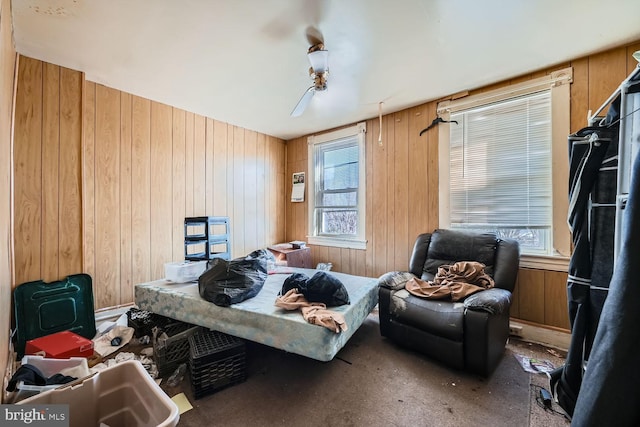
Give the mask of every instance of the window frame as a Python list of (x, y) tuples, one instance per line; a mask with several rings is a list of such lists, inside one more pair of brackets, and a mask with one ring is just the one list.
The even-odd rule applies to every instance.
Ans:
[[(521, 255), (520, 267), (539, 268), (548, 270), (567, 271), (571, 248), (571, 238), (567, 223), (568, 205), (568, 165), (567, 138), (570, 133), (570, 84), (572, 80), (572, 68), (568, 67), (541, 77), (510, 85), (497, 89), (457, 99), (440, 102), (437, 108), (438, 115), (448, 121), (451, 113), (518, 97), (547, 89), (551, 89), (551, 109), (552, 123), (551, 127), (552, 143), (551, 147), (552, 165), (552, 239), (553, 255)], [(450, 125), (440, 125), (439, 132), (439, 225), (442, 228), (449, 228), (449, 169)]]
[[(366, 122), (361, 122), (356, 125), (323, 134), (309, 136), (307, 140), (308, 146), (308, 170), (309, 178), (308, 201), (308, 232), (307, 239), (309, 243), (315, 245), (357, 249), (366, 249), (366, 210), (366, 153), (365, 146)], [(316, 217), (316, 179), (317, 173), (315, 155), (317, 145), (330, 144), (349, 137), (357, 137), (358, 143), (358, 175), (357, 204), (357, 232), (355, 236), (329, 236), (317, 234)]]

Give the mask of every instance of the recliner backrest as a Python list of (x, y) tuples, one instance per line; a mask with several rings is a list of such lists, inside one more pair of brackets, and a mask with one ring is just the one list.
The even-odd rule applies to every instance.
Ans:
[(431, 233), (422, 234), (417, 238), (409, 265), (409, 271), (425, 280), (432, 280), (439, 267), (461, 261), (477, 261), (485, 265), (485, 272), (493, 277), (497, 287), (513, 291), (519, 265), (519, 246), (517, 241), (509, 239), (498, 239), (494, 233), (483, 233), (461, 230), (438, 229)]

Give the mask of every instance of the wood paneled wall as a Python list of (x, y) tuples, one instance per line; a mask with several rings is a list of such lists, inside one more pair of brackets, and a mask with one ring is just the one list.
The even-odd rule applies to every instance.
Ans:
[(184, 217), (213, 215), (230, 217), (232, 256), (239, 256), (284, 239), (284, 192), (285, 148), (284, 141), (84, 80), (80, 73), (21, 56), (17, 94), (15, 151), (16, 197), (16, 284), (41, 279), (52, 281), (73, 273), (84, 272), (93, 276), (95, 309), (133, 302), (133, 285), (164, 277), (164, 263), (184, 259)]
[[(312, 245), (313, 262), (333, 262), (334, 270), (373, 277), (394, 270), (406, 270), (415, 238), (419, 233), (434, 230), (438, 225), (438, 131), (430, 131), (419, 137), (419, 132), (429, 124), (435, 115), (437, 101), (432, 101), (417, 107), (382, 116), (382, 145), (378, 144), (379, 127), (377, 118), (367, 120), (366, 182), (367, 206), (366, 235), (368, 243), (366, 250), (353, 250)], [(588, 111), (597, 109), (637, 65), (631, 54), (640, 49), (640, 42), (558, 65), (550, 69), (537, 71), (489, 86), (469, 91), (473, 94), (538, 77), (555, 70), (571, 66), (574, 74), (571, 90), (571, 131), (575, 132), (586, 125)], [(566, 291), (566, 272), (521, 269), (512, 313), (513, 317), (551, 327), (565, 330), (569, 328)], [(290, 199), (292, 172), (307, 171), (307, 137), (287, 141), (287, 195)], [(293, 203), (287, 201), (287, 240), (306, 240), (308, 203)]]
[(49, 281), (56, 280), (69, 274), (82, 272), (81, 253), (81, 228), (82, 224), (81, 197), (80, 143), (81, 137), (81, 98), (82, 78), (81, 73), (20, 56), (16, 100), (14, 146), (15, 250), (15, 284), (42, 279)]
[[(11, 319), (11, 284), (13, 280), (13, 231), (11, 226), (12, 184), (12, 147), (14, 84), (14, 78), (17, 56), (13, 45), (12, 34), (11, 5), (10, 0), (0, 0), (0, 94), (0, 157), (0, 297), (0, 313), (2, 313), (0, 321), (0, 368), (3, 373), (3, 379), (9, 356), (8, 348)], [(0, 397), (5, 395), (1, 392)], [(4, 403), (1, 398), (0, 403)]]

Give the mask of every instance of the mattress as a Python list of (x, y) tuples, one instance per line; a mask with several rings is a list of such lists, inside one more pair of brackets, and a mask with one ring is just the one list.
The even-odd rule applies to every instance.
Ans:
[(330, 307), (330, 309), (343, 315), (348, 329), (340, 333), (336, 333), (324, 327), (308, 323), (304, 320), (300, 311), (288, 311), (275, 306), (275, 301), (285, 279), (293, 272), (303, 273), (310, 277), (317, 273), (314, 269), (289, 268), (286, 274), (272, 274), (268, 276), (261, 291), (254, 297), (228, 307), (220, 307), (201, 298), (198, 291), (198, 284), (194, 282), (180, 284), (164, 280), (160, 280), (135, 285), (135, 301), (139, 308), (179, 320), (208, 328), (320, 361), (330, 361), (347, 342), (377, 304), (378, 298), (378, 279), (333, 272), (329, 272), (342, 282), (349, 293), (350, 304), (337, 307)]

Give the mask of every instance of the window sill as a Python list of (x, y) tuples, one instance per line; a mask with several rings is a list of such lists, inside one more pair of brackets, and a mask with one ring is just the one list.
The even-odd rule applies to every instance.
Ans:
[(555, 271), (568, 272), (568, 268), (570, 257), (554, 256), (543, 256), (525, 255), (521, 255), (520, 260), (520, 268), (525, 268)]
[(366, 240), (350, 239), (343, 239), (330, 237), (307, 236), (308, 243), (312, 245), (325, 246), (354, 249), (365, 250), (366, 248)]

